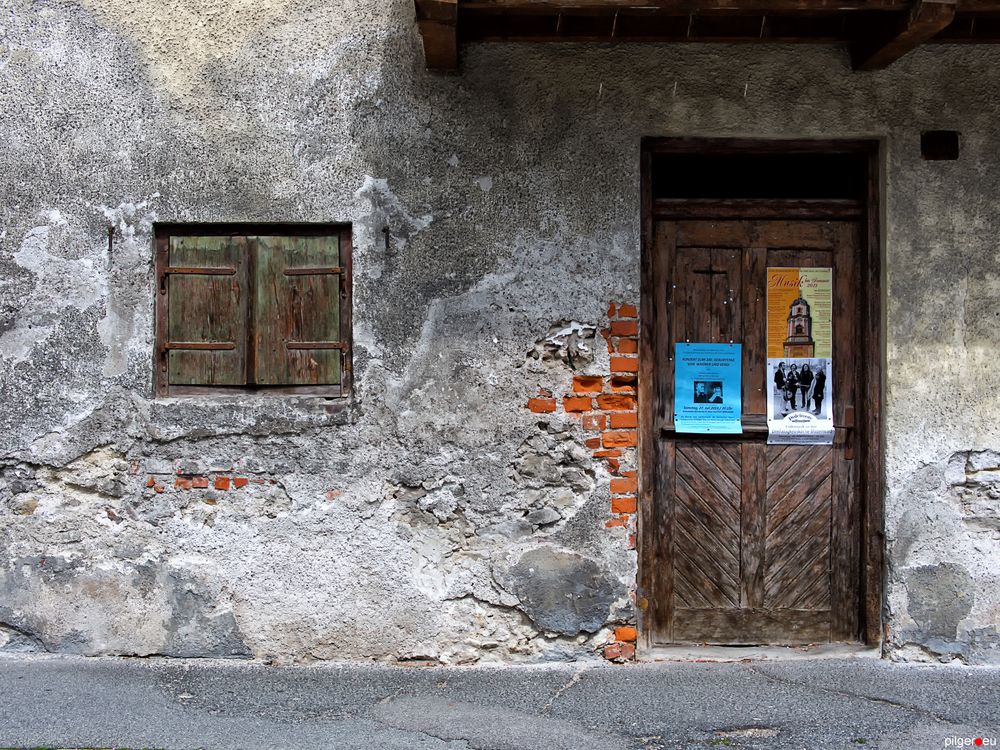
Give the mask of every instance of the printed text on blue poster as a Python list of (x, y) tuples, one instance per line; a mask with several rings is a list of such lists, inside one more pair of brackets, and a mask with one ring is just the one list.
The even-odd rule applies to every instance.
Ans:
[(676, 433), (737, 434), (742, 433), (741, 419), (742, 403), (742, 346), (737, 344), (677, 343), (675, 353), (674, 425)]

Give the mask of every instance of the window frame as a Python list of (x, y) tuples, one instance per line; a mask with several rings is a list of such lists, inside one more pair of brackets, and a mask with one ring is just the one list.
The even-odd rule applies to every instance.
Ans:
[[(154, 246), (154, 347), (152, 360), (154, 397), (247, 395), (264, 396), (311, 396), (329, 399), (347, 399), (352, 395), (353, 374), (352, 365), (353, 253), (352, 228), (351, 224), (335, 223), (155, 223), (153, 228)], [(250, 383), (239, 385), (170, 385), (165, 361), (169, 297), (166, 276), (169, 260), (170, 239), (175, 237), (218, 236), (250, 237), (257, 235), (300, 237), (338, 236), (342, 276), (339, 317), (340, 323), (340, 340), (343, 344), (339, 385), (257, 385)], [(247, 322), (246, 337), (248, 342), (255, 332), (254, 315), (249, 315)], [(251, 297), (248, 290), (248, 305)]]

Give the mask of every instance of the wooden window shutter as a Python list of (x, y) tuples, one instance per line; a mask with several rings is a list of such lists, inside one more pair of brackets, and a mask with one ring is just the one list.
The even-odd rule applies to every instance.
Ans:
[(172, 236), (158, 244), (158, 337), (159, 359), (158, 382), (173, 385), (231, 386), (247, 383), (248, 279), (247, 238), (235, 236)]
[(343, 378), (342, 358), (346, 346), (342, 332), (342, 304), (346, 304), (345, 270), (342, 263), (340, 237), (336, 234), (324, 236), (251, 236), (256, 291), (252, 314), (255, 333), (251, 355), (252, 382), (257, 385), (341, 385)]

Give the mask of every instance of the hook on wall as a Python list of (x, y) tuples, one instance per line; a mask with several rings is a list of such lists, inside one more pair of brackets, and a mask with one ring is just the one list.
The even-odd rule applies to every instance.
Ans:
[(113, 259), (113, 242), (116, 231), (115, 225), (109, 223), (107, 227), (108, 245), (108, 249), (107, 268), (111, 270)]

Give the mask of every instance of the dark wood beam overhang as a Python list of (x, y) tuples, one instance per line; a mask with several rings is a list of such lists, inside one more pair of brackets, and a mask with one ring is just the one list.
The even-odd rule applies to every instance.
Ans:
[(857, 70), (876, 70), (885, 68), (918, 46), (930, 40), (949, 26), (954, 21), (956, 10), (956, 0), (917, 0), (907, 18), (898, 20), (896, 27), (887, 36), (866, 41), (855, 42), (852, 48), (852, 65)]
[(888, 65), (925, 42), (1000, 42), (1000, 0), (415, 0), (418, 24), (423, 38), (427, 67), (437, 70), (457, 70), (460, 45), (477, 42), (761, 42), (847, 44), (853, 65), (857, 70), (873, 70)]
[(429, 69), (444, 71), (455, 71), (458, 67), (458, 38), (457, 34), (458, 0), (417, 0), (417, 21), (423, 41), (426, 64)]

